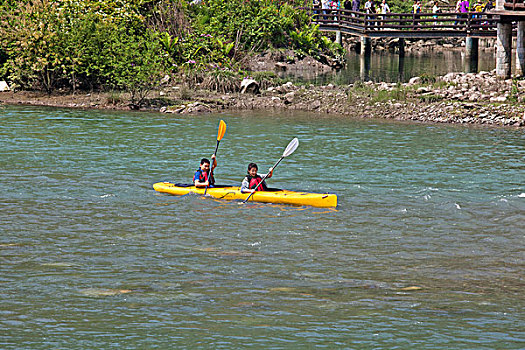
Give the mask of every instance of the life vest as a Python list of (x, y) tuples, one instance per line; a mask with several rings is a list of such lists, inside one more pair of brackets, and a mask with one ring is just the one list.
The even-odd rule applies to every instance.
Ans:
[[(259, 175), (252, 177), (248, 175), (247, 177), (249, 182), (249, 189), (254, 189), (261, 183), (262, 179)], [(267, 187), (265, 183), (263, 182), (257, 189), (257, 191), (266, 191), (267, 189)]]
[[(193, 181), (197, 180), (197, 172), (198, 174), (198, 181), (204, 183), (202, 182), (206, 182), (208, 179), (208, 172), (205, 172), (200, 168), (199, 167), (193, 178)], [(214, 182), (214, 177), (212, 174), (211, 178), (210, 185), (213, 185), (215, 181)]]

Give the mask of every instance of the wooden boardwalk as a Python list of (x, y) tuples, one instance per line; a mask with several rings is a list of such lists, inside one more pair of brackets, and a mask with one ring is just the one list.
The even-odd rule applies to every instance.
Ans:
[(380, 38), (384, 37), (425, 39), (427, 38), (466, 37), (479, 38), (496, 37), (497, 32), (496, 28), (499, 16), (492, 15), (480, 12), (458, 13), (454, 12), (438, 13), (420, 13), (416, 14), (406, 13), (370, 14), (342, 9), (334, 10), (327, 10), (312, 8), (311, 12), (313, 22), (319, 25), (320, 31), (338, 31), (349, 35)]

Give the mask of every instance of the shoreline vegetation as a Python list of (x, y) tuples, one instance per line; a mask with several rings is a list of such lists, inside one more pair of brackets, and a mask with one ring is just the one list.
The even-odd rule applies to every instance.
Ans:
[[(525, 127), (525, 81), (517, 79), (498, 80), (493, 72), (481, 72), (477, 74), (451, 73), (441, 77), (414, 77), (407, 83), (392, 84), (365, 82), (335, 86), (295, 85), (279, 78), (273, 71), (297, 68), (323, 72), (344, 66), (345, 48), (320, 32), (307, 13), (299, 8), (308, 5), (310, 1), (276, 0), (245, 1), (241, 0), (207, 0), (203, 2), (178, 0), (85, 0), (23, 0), (26, 6), (20, 6), (21, 1), (7, 0), (0, 5), (0, 15), (4, 19), (0, 25), (0, 84), (7, 81), (9, 91), (0, 92), (0, 104), (16, 104), (82, 108), (145, 110), (185, 114), (256, 109), (297, 110), (364, 118), (382, 118), (428, 122), (480, 124)], [(396, 40), (376, 44), (374, 50), (396, 50)], [(405, 1), (391, 0), (392, 11), (407, 11)], [(442, 49), (454, 49), (458, 42), (444, 44)], [(352, 49), (356, 43), (346, 40), (346, 50)], [(416, 51), (427, 45), (413, 44)], [(437, 44), (430, 48), (440, 50)]]

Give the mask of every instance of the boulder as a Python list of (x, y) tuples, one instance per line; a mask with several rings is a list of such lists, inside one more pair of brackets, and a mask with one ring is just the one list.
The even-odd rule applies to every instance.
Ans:
[(422, 78), (420, 77), (414, 77), (409, 80), (409, 85), (420, 84), (422, 82)]
[(444, 76), (443, 76), (442, 80), (446, 82), (450, 82), (454, 81), (454, 80), (456, 77), (457, 73), (452, 72), (450, 73), (449, 73)]
[(171, 78), (170, 75), (166, 75), (161, 79), (160, 84), (162, 85), (166, 85), (170, 82)]
[(295, 97), (295, 93), (293, 92), (289, 92), (284, 95), (284, 101), (286, 104), (290, 104), (294, 102), (293, 101)]
[(287, 70), (287, 66), (286, 64), (281, 62), (277, 62), (276, 64), (275, 62), (275, 67), (276, 69), (281, 71), (285, 71)]
[(390, 88), (388, 84), (384, 82), (378, 84), (377, 89), (381, 91), (388, 90), (390, 89), (388, 88)]
[(247, 78), (248, 79), (243, 79), (240, 86), (240, 92), (243, 94), (248, 92), (251, 93), (258, 94), (259, 92), (259, 84), (256, 80)]
[(495, 97), (491, 97), (490, 99), (490, 102), (505, 102), (507, 99), (507, 97), (503, 96), (499, 96)]
[(10, 91), (10, 89), (8, 85), (5, 81), (0, 81), (0, 92)]
[(292, 82), (288, 82), (275, 89), (279, 92), (282, 93), (287, 93), (296, 90), (297, 88)]

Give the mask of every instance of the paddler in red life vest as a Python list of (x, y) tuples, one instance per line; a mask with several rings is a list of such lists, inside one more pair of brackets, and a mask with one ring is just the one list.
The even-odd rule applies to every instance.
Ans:
[[(204, 187), (213, 187), (215, 180), (213, 174), (212, 175), (210, 181), (208, 181), (208, 173), (210, 169), (210, 161), (206, 158), (201, 159), (201, 160), (199, 169), (195, 173), (193, 179), (195, 187), (203, 188)], [(215, 155), (212, 155), (213, 165), (212, 170), (216, 169), (217, 163)]]
[[(255, 192), (255, 189), (265, 176), (257, 173), (258, 169), (257, 164), (251, 162), (248, 166), (248, 171), (247, 176), (243, 180), (241, 186), (241, 191), (246, 193)], [(257, 191), (264, 191), (268, 189), (264, 180), (261, 185), (257, 189)], [(273, 168), (270, 168), (266, 178), (271, 178), (273, 174)]]

